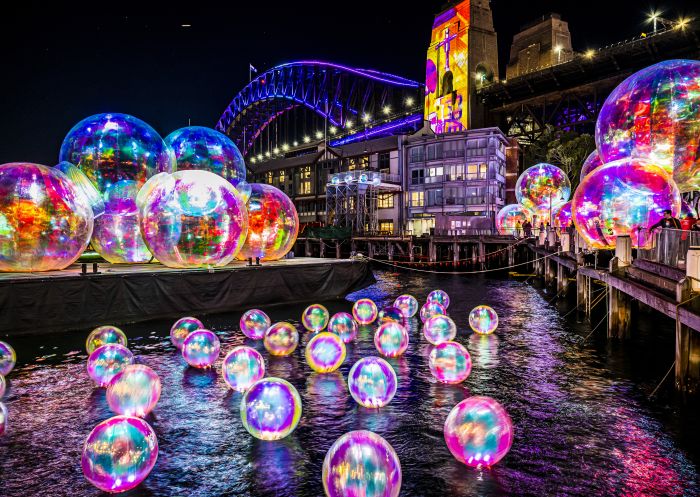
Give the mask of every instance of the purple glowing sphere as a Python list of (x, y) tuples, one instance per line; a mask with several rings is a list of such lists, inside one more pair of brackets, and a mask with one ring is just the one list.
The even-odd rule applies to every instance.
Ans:
[(182, 355), (184, 359), (190, 366), (198, 368), (208, 368), (212, 366), (218, 358), (220, 353), (220, 342), (216, 334), (209, 330), (203, 329), (192, 331), (185, 339), (182, 348)]
[(289, 435), (297, 426), (301, 417), (302, 407), (301, 399), (295, 387), (285, 380), (277, 378), (264, 378), (253, 384), (245, 393), (240, 405), (241, 420), (247, 431), (253, 436), (262, 440), (279, 440)]
[(356, 362), (350, 370), (348, 374), (348, 388), (354, 400), (363, 407), (372, 408), (377, 408), (382, 407), (389, 403), (393, 398), (396, 392), (398, 383), (396, 373), (389, 363), (382, 358), (370, 356), (361, 359)]
[(183, 317), (174, 323), (170, 331), (170, 337), (172, 342), (178, 350), (182, 350), (183, 343), (189, 334), (198, 329), (204, 329), (203, 323), (199, 320), (193, 317)]

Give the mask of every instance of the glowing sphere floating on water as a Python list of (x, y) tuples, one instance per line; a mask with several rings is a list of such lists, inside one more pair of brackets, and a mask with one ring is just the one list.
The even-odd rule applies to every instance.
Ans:
[(328, 331), (337, 334), (345, 344), (352, 342), (358, 334), (358, 326), (352, 315), (346, 312), (338, 312), (331, 317), (328, 324)]
[(1, 436), (7, 431), (8, 419), (8, 412), (6, 407), (4, 403), (0, 402), (0, 436)]
[(147, 245), (160, 262), (167, 266), (180, 268), (218, 266), (226, 265), (233, 259), (242, 246), (248, 229), (248, 218), (244, 203), (233, 186), (221, 177), (207, 171), (187, 170), (173, 173), (171, 177), (155, 186), (145, 200), (141, 213), (141, 228)]
[(79, 169), (72, 164), (64, 161), (54, 166), (55, 169), (61, 171), (85, 197), (92, 210), (95, 219), (105, 213), (105, 204), (101, 194), (87, 176)]
[(312, 304), (305, 309), (302, 314), (301, 319), (302, 324), (308, 331), (317, 332), (326, 328), (329, 320), (329, 312), (325, 306), (318, 304)]
[(150, 261), (153, 255), (147, 246), (143, 238), (138, 215), (134, 212), (127, 214), (104, 214), (95, 220), (93, 234), (91, 241), (93, 247), (104, 259), (113, 264), (128, 263), (145, 263)]
[(243, 425), (252, 436), (262, 440), (279, 440), (289, 435), (296, 427), (301, 417), (302, 407), (301, 399), (295, 387), (287, 381), (277, 378), (264, 378), (253, 384), (244, 395), (240, 407), (240, 412)]
[(171, 328), (170, 333), (171, 342), (175, 345), (178, 350), (182, 350), (183, 343), (189, 334), (198, 329), (204, 329), (203, 323), (199, 320), (193, 317), (183, 317), (175, 322)]
[(279, 322), (274, 324), (265, 332), (264, 341), (264, 345), (266, 349), (271, 355), (278, 356), (287, 356), (292, 354), (298, 345), (299, 341), (299, 334), (295, 326), (286, 322)]
[(646, 160), (663, 168), (675, 181), (682, 192), (700, 190), (700, 156), (697, 152), (700, 147), (700, 120), (697, 115), (700, 104), (700, 61), (690, 60), (667, 60), (641, 70), (629, 77), (614, 89), (603, 104), (596, 125), (595, 137), (599, 154), (605, 163), (626, 158)]
[(240, 319), (239, 323), (241, 330), (246, 337), (256, 340), (263, 339), (266, 331), (271, 326), (271, 320), (265, 312), (257, 309), (252, 309), (245, 312)]
[(453, 320), (447, 316), (438, 314), (430, 317), (425, 322), (423, 326), (423, 332), (425, 337), (431, 344), (436, 345), (444, 342), (453, 340), (457, 332), (457, 327)]
[(430, 292), (427, 297), (426, 300), (427, 303), (437, 303), (442, 305), (446, 309), (449, 307), (450, 301), (449, 295), (445, 291), (437, 289)]
[(557, 167), (546, 163), (539, 163), (525, 170), (517, 180), (515, 191), (517, 201), (525, 208), (538, 217), (537, 222), (549, 222), (549, 211), (554, 211), (569, 199), (571, 192), (571, 186), (568, 177), (564, 171)]
[(121, 329), (115, 326), (109, 325), (100, 326), (91, 331), (86, 341), (86, 350), (89, 355), (97, 348), (103, 345), (110, 344), (119, 344), (125, 347), (128, 345), (127, 337)]
[(580, 176), (580, 181), (583, 181), (584, 178), (594, 170), (604, 164), (603, 163), (598, 154), (597, 150), (593, 150), (585, 160), (582, 166)]
[(408, 318), (404, 314), (403, 310), (395, 306), (390, 306), (382, 309), (378, 314), (377, 320), (378, 324), (382, 324), (390, 322), (394, 322), (406, 327), (408, 326)]
[(14, 367), (16, 363), (16, 353), (12, 346), (7, 343), (3, 341), (0, 341), (0, 375), (7, 376), (11, 372)]
[(403, 313), (406, 318), (410, 318), (414, 316), (418, 311), (419, 307), (417, 299), (411, 295), (405, 294), (396, 298), (394, 302), (394, 306), (402, 310)]
[(479, 334), (484, 334), (484, 335), (493, 333), (496, 329), (498, 325), (498, 316), (494, 309), (486, 305), (480, 305), (471, 310), (469, 317), (469, 324), (473, 331)]
[(378, 327), (374, 336), (374, 343), (379, 353), (386, 357), (397, 357), (403, 354), (408, 347), (409, 341), (409, 336), (405, 327), (399, 323), (393, 322), (386, 322)]
[(140, 418), (128, 416), (115, 416), (98, 424), (88, 436), (83, 449), (81, 463), (83, 473), (90, 483), (102, 491), (113, 493), (123, 492), (135, 488), (147, 477), (155, 465), (158, 455), (158, 443), (155, 433), (149, 424)]
[(88, 244), (93, 229), (94, 215), (88, 200), (76, 186), (59, 170), (32, 163), (9, 163), (0, 165), (0, 271), (24, 272), (57, 270), (66, 268), (76, 260)]
[(198, 368), (207, 368), (212, 366), (218, 358), (220, 353), (220, 342), (216, 334), (209, 330), (203, 329), (192, 331), (183, 341), (182, 350), (182, 355), (185, 361), (191, 366)]
[(217, 174), (230, 182), (234, 186), (246, 179), (246, 170), (243, 157), (238, 148), (229, 137), (213, 129), (199, 126), (189, 126), (174, 131), (165, 138), (165, 143), (171, 147), (174, 153), (178, 171), (189, 170), (202, 170)]
[(451, 341), (446, 341), (437, 345), (431, 350), (429, 358), (429, 368), (433, 376), (440, 382), (448, 384), (455, 384), (460, 383), (468, 377), (472, 368), (472, 364), (470, 355), (466, 348), (457, 342)]
[(554, 225), (562, 229), (568, 228), (572, 221), (572, 201), (568, 201), (560, 207), (554, 216)]
[(421, 308), (420, 313), (420, 318), (423, 323), (429, 318), (433, 316), (441, 314), (446, 315), (447, 313), (446, 308), (442, 305), (438, 303), (434, 302), (424, 303)]
[(378, 311), (376, 304), (370, 299), (366, 298), (362, 298), (355, 302), (352, 309), (352, 313), (355, 320), (361, 325), (365, 325), (373, 323), (377, 319)]
[(573, 219), (577, 229), (591, 248), (603, 249), (615, 247), (617, 236), (630, 235), (634, 247), (653, 241), (652, 237), (647, 236), (646, 229), (663, 217), (663, 211), (667, 209), (672, 211), (673, 217), (677, 216), (680, 210), (680, 195), (677, 187), (664, 170), (657, 166), (634, 160), (620, 160), (605, 165), (595, 170), (585, 178), (576, 191), (572, 203)]
[(341, 366), (345, 359), (346, 355), (346, 348), (344, 343), (338, 335), (328, 332), (322, 332), (313, 336), (309, 341), (305, 350), (305, 357), (308, 364), (313, 370), (319, 373), (326, 373), (335, 371)]
[[(522, 225), (527, 221), (531, 221), (531, 214), (529, 211), (519, 204), (509, 204), (500, 209), (496, 217), (496, 227), (499, 233), (503, 234), (516, 235), (518, 228), (521, 234), (523, 233)], [(517, 227), (520, 223), (520, 228)]]
[(324, 459), (322, 477), (325, 494), (329, 497), (398, 497), (400, 493), (402, 474), (400, 462), (396, 453), (389, 443), (382, 437), (370, 431), (364, 430), (359, 430), (347, 433), (334, 442)]
[(90, 377), (99, 387), (106, 387), (115, 375), (134, 362), (134, 357), (131, 351), (122, 345), (118, 344), (106, 344), (95, 349), (90, 355), (87, 362), (87, 370)]
[(388, 362), (381, 358), (371, 356), (360, 359), (356, 362), (350, 370), (348, 374), (348, 388), (353, 398), (359, 405), (369, 408), (377, 408), (382, 407), (389, 403), (393, 398), (396, 392), (398, 383), (395, 371)]
[(254, 183), (250, 185), (250, 194), (246, 204), (248, 213), (249, 227), (246, 239), (237, 257), (241, 260), (260, 258), (262, 260), (280, 260), (292, 249), (298, 235), (299, 223), (296, 208), (288, 196), (283, 192), (271, 185)]
[(117, 414), (132, 416), (144, 417), (154, 409), (161, 395), (161, 382), (157, 374), (148, 366), (137, 364), (127, 366), (113, 377), (107, 386), (106, 399), (111, 410)]
[(225, 356), (222, 366), (222, 374), (225, 381), (231, 389), (240, 392), (244, 392), (249, 388), (257, 381), (263, 378), (265, 374), (265, 364), (262, 355), (256, 350), (250, 347), (244, 346), (239, 346), (234, 348)]
[(513, 438), (513, 428), (511, 420), (507, 413), (499, 403), (491, 398), (483, 396), (474, 396), (463, 400), (454, 407), (446, 419), (444, 427), (444, 436), (449, 450), (457, 460), (471, 467), (490, 466), (496, 464), (507, 454), (511, 447)]

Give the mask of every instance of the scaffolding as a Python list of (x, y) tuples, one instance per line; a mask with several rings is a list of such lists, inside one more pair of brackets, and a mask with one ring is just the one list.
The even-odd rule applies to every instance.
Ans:
[(326, 186), (326, 217), (327, 225), (346, 228), (351, 228), (353, 234), (360, 234), (364, 235), (376, 233), (378, 229), (378, 194), (381, 182), (380, 174), (366, 171), (351, 171), (329, 175), (329, 180)]

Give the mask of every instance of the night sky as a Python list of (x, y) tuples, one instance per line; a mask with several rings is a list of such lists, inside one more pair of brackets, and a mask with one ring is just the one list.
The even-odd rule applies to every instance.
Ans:
[[(36, 6), (12, 13), (4, 12), (0, 32), (0, 57), (2, 70), (2, 106), (0, 163), (19, 160), (55, 165), (62, 139), (76, 121), (99, 112), (126, 112), (145, 120), (164, 136), (191, 121), (193, 125), (214, 126), (229, 101), (248, 81), (248, 62), (261, 70), (293, 60), (319, 59), (385, 71), (420, 80), (424, 78), (424, 62), (433, 16), (445, 6), (445, 1), (422, 0), (423, 9), (415, 9), (416, 2), (373, 1), (329, 2), (228, 2), (189, 2), (189, 10), (179, 9), (176, 2), (165, 3), (160, 10), (129, 9), (125, 4), (114, 2), (94, 2), (83, 8), (75, 4), (58, 13), (50, 13)], [(530, 1), (492, 0), (495, 26), (499, 36), (501, 71), (507, 59), (512, 36), (521, 26), (548, 12), (559, 12), (569, 23), (575, 51), (619, 41), (652, 29), (644, 21), (652, 5), (674, 20), (681, 16), (697, 17), (700, 9), (687, 0), (664, 0), (664, 4), (648, 4), (644, 0)], [(109, 14), (99, 12), (100, 5), (109, 6)]]

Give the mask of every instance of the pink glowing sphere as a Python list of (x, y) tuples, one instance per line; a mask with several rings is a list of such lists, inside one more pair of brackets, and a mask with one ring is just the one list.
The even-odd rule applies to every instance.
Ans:
[(529, 211), (519, 204), (509, 204), (500, 209), (496, 217), (496, 228), (500, 234), (517, 235), (519, 229), (521, 234), (523, 232), (522, 225), (527, 221), (531, 221), (531, 214)]
[(82, 470), (87, 480), (93, 485), (104, 492), (119, 493), (135, 488), (147, 477), (155, 465), (158, 455), (158, 444), (155, 432), (147, 422), (137, 417), (119, 415), (106, 420), (98, 424), (88, 436), (83, 449), (81, 461)]
[(408, 318), (404, 315), (404, 311), (400, 308), (395, 306), (390, 306), (382, 309), (378, 314), (377, 323), (382, 324), (389, 322), (394, 322), (400, 324), (405, 327), (408, 327), (409, 323)]
[(573, 221), (578, 231), (591, 248), (602, 249), (615, 248), (617, 236), (630, 235), (633, 246), (644, 246), (654, 239), (647, 234), (647, 228), (663, 218), (663, 211), (669, 209), (675, 218), (679, 214), (681, 206), (680, 194), (676, 185), (662, 168), (642, 161), (624, 159), (599, 167), (586, 177), (575, 192), (572, 204)]
[(274, 324), (265, 332), (264, 341), (264, 346), (269, 353), (274, 356), (288, 356), (292, 354), (297, 347), (299, 342), (299, 334), (295, 326), (287, 322), (279, 322)]
[(302, 314), (301, 319), (302, 324), (308, 331), (317, 332), (326, 328), (329, 320), (329, 312), (325, 306), (318, 304), (312, 304), (305, 309)]
[(571, 185), (568, 177), (564, 171), (553, 165), (545, 163), (539, 163), (525, 170), (517, 180), (515, 191), (517, 201), (526, 209), (537, 216), (537, 222), (549, 222), (549, 211), (554, 212), (569, 199), (571, 192)]
[(431, 350), (429, 358), (429, 368), (432, 374), (439, 382), (449, 384), (457, 384), (466, 380), (470, 373), (472, 368), (472, 363), (470, 355), (466, 348), (462, 345), (453, 341), (446, 341), (437, 345)]
[(453, 320), (447, 316), (439, 314), (432, 316), (425, 321), (423, 327), (423, 334), (430, 344), (437, 345), (444, 342), (453, 340), (457, 332), (457, 327)]
[(89, 356), (87, 363), (87, 371), (92, 380), (100, 387), (106, 387), (113, 378), (118, 373), (134, 362), (134, 357), (131, 351), (122, 345), (114, 343), (100, 346), (93, 351)]
[(266, 331), (271, 326), (271, 321), (267, 314), (261, 310), (256, 309), (252, 309), (245, 312), (242, 316), (239, 323), (241, 330), (246, 337), (256, 340), (263, 339)]
[(402, 473), (399, 459), (395, 451), (385, 439), (375, 433), (365, 430), (360, 430), (347, 433), (336, 440), (327, 453), (323, 463), (322, 476), (324, 490), (327, 497), (399, 497), (402, 479)]
[(170, 333), (171, 342), (175, 345), (178, 350), (182, 350), (183, 343), (189, 334), (198, 329), (204, 329), (203, 323), (199, 320), (193, 317), (183, 317), (175, 322), (171, 328)]
[(283, 192), (271, 185), (253, 183), (249, 185), (251, 190), (247, 205), (249, 225), (248, 233), (243, 246), (236, 257), (241, 260), (258, 257), (262, 260), (280, 260), (292, 249), (297, 237), (299, 228), (298, 216), (295, 206), (288, 196)]
[(352, 342), (358, 334), (358, 326), (352, 315), (346, 312), (338, 312), (331, 317), (328, 324), (328, 331), (337, 334), (345, 344)]
[(457, 460), (471, 467), (491, 466), (497, 463), (507, 454), (511, 447), (513, 439), (513, 428), (511, 420), (504, 408), (492, 398), (481, 396), (473, 396), (462, 401), (454, 407), (446, 419), (444, 427), (444, 436), (449, 450)]
[(559, 228), (564, 229), (568, 228), (572, 221), (572, 201), (568, 201), (560, 207), (554, 215), (554, 226)]
[(473, 331), (479, 334), (486, 335), (493, 333), (498, 326), (498, 316), (494, 309), (486, 305), (480, 305), (471, 310), (469, 317), (469, 324)]
[(409, 294), (405, 294), (396, 298), (394, 302), (394, 307), (397, 307), (402, 310), (403, 313), (406, 318), (410, 318), (414, 316), (418, 312), (419, 308), (418, 302), (416, 298)]
[(111, 410), (117, 414), (131, 416), (144, 417), (154, 409), (161, 395), (161, 382), (157, 374), (148, 366), (137, 364), (133, 364), (126, 367), (114, 376), (107, 386), (106, 399)]
[(641, 70), (629, 77), (610, 93), (602, 107), (596, 125), (595, 135), (597, 148), (602, 160), (607, 163), (626, 158), (648, 161), (664, 169), (669, 176), (673, 178), (681, 192), (700, 190), (700, 121), (697, 110), (700, 105), (700, 60), (666, 60)]
[(250, 347), (244, 346), (236, 346), (225, 356), (222, 366), (222, 374), (225, 381), (231, 389), (240, 392), (245, 392), (256, 382), (264, 377), (265, 373), (265, 364), (262, 355), (256, 350)]
[(345, 359), (346, 355), (346, 348), (342, 339), (336, 334), (329, 332), (322, 332), (314, 335), (309, 341), (305, 350), (305, 357), (308, 364), (313, 370), (319, 373), (326, 373), (335, 371), (341, 366)]
[(376, 304), (370, 298), (362, 298), (355, 302), (352, 309), (352, 313), (355, 320), (361, 325), (365, 325), (373, 323), (377, 319), (378, 311)]
[(127, 347), (127, 338), (123, 331), (115, 326), (110, 325), (106, 325), (95, 328), (88, 336), (86, 343), (86, 350), (89, 355), (97, 348), (102, 345), (116, 343)]
[(449, 307), (450, 301), (449, 295), (445, 291), (437, 289), (430, 292), (426, 299), (426, 303), (437, 303), (442, 305), (446, 309)]
[(435, 315), (441, 314), (446, 316), (447, 312), (443, 305), (436, 302), (429, 302), (422, 305), (420, 312), (420, 318), (423, 323), (429, 318)]
[(360, 359), (353, 365), (348, 374), (348, 388), (353, 398), (359, 405), (369, 408), (376, 408), (383, 407), (391, 401), (396, 393), (398, 381), (395, 371), (388, 362), (381, 358), (371, 356)]
[(285, 380), (277, 378), (263, 378), (252, 385), (245, 393), (240, 405), (241, 420), (246, 430), (254, 437), (263, 440), (279, 440), (289, 435), (297, 426), (301, 417), (302, 409), (302, 403), (300, 395), (294, 386)]
[(593, 150), (589, 155), (584, 162), (581, 169), (580, 177), (580, 181), (584, 181), (582, 180), (595, 169), (603, 165), (603, 163), (598, 154), (597, 150)]
[(181, 351), (184, 359), (190, 366), (198, 368), (208, 368), (212, 366), (218, 358), (220, 353), (220, 341), (216, 334), (209, 330), (203, 329), (192, 331), (185, 339)]
[(17, 357), (14, 348), (4, 341), (0, 341), (0, 375), (7, 376), (11, 372), (15, 365)]
[(403, 354), (408, 347), (409, 341), (409, 334), (404, 326), (395, 322), (386, 322), (378, 327), (374, 336), (374, 344), (379, 353), (386, 357), (397, 357)]

